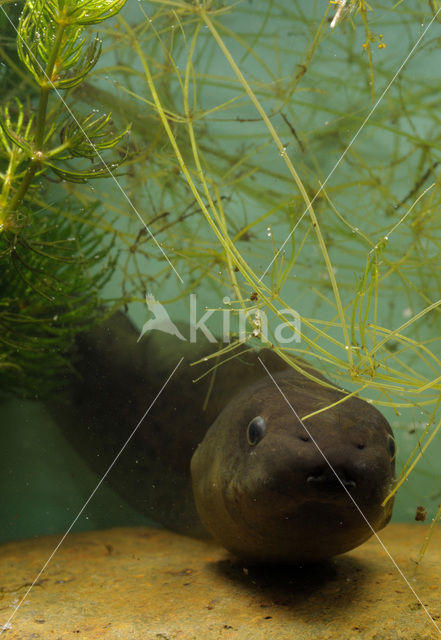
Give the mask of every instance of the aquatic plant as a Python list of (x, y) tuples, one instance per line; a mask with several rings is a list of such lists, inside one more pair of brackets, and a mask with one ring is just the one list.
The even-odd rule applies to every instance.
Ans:
[[(235, 292), (237, 303), (251, 311), (266, 308), (282, 319), (284, 314), (274, 305), (291, 306), (281, 296), (284, 285), (311, 269), (311, 261), (301, 262), (302, 253), (316, 247), (315, 254), (323, 263), (326, 294), (314, 292), (326, 306), (336, 311), (330, 320), (302, 315), (304, 345), (293, 350), (296, 354), (317, 358), (361, 385), (358, 391), (369, 389), (381, 391), (383, 405), (396, 407), (398, 403), (387, 400), (387, 392), (428, 391), (430, 405), (439, 386), (437, 376), (403, 372), (399, 355), (412, 349), (422, 358), (427, 349), (421, 344), (410, 346), (404, 331), (438, 308), (439, 301), (424, 294), (423, 287), (413, 286), (398, 268), (404, 260), (396, 260), (394, 238), (402, 234), (396, 244), (407, 248), (406, 263), (420, 277), (428, 277), (438, 253), (437, 243), (416, 266), (413, 262), (421, 246), (415, 240), (415, 232), (435, 198), (435, 185), (424, 188), (430, 174), (420, 168), (418, 177), (401, 200), (394, 195), (381, 213), (369, 219), (369, 232), (355, 225), (365, 217), (360, 207), (349, 215), (342, 214), (340, 201), (335, 205), (335, 192), (342, 191), (352, 207), (355, 190), (371, 198), (370, 207), (375, 206), (377, 195), (372, 193), (373, 177), (368, 182), (365, 174), (383, 170), (383, 166), (363, 166), (364, 160), (360, 157), (357, 179), (341, 185), (320, 187), (320, 179), (316, 179), (318, 193), (314, 195), (312, 166), (320, 156), (329, 155), (329, 145), (320, 140), (321, 150), (305, 153), (304, 132), (290, 122), (305, 116), (296, 94), (323, 94), (325, 89), (297, 88), (301, 79), (313, 74), (312, 60), (321, 41), (330, 42), (328, 15), (322, 16), (313, 44), (304, 57), (312, 67), (288, 78), (292, 86), (279, 92), (275, 75), (264, 60), (256, 60), (270, 77), (271, 83), (257, 82), (257, 91), (251, 86), (226, 44), (226, 40), (243, 47), (242, 69), (248, 57), (259, 57), (249, 45), (219, 20), (233, 13), (233, 7), (216, 8), (214, 3), (159, 2), (160, 7), (134, 28), (121, 17), (118, 37), (122, 50), (136, 51), (143, 71), (120, 63), (119, 69), (128, 79), (118, 89), (143, 102), (149, 118), (156, 117), (169, 137), (168, 160), (172, 164), (175, 155), (175, 175), (180, 176), (174, 189), (198, 205), (215, 237), (218, 251), (210, 265), (222, 263), (224, 270), (217, 280)], [(385, 319), (379, 308), (382, 291), (390, 292), (395, 275), (404, 284), (403, 291), (409, 300), (411, 287), (426, 306), (393, 329), (380, 325)], [(255, 146), (249, 143), (248, 153), (241, 153), (228, 137), (221, 134), (214, 139), (215, 115), (227, 113), (234, 106), (236, 112), (230, 121), (245, 129), (241, 109), (251, 107), (257, 112), (259, 134), (255, 135), (256, 124), (252, 121), (248, 137), (259, 138)], [(232, 70), (232, 77), (227, 77), (234, 96), (207, 109), (203, 107), (209, 81), (219, 89), (222, 79), (198, 68), (214, 57), (213, 46), (217, 47)], [(227, 200), (238, 193), (264, 203), (273, 201), (273, 208), (242, 225), (224, 210)], [(259, 237), (262, 225), (274, 253), (264, 277), (257, 272), (255, 254), (261, 249)], [(287, 170), (269, 170), (261, 149), (271, 149), (273, 143)], [(332, 257), (338, 240), (358, 262), (335, 267)], [(289, 10), (273, 3), (262, 16), (276, 23), (290, 15)], [(292, 154), (298, 161), (298, 172), (288, 151), (287, 133), (293, 134), (299, 148)], [(147, 95), (137, 94), (129, 87), (131, 76), (136, 76), (145, 86)], [(290, 239), (280, 248), (274, 227), (283, 225)], [(326, 121), (326, 129), (338, 140), (339, 128)], [(284, 126), (280, 134), (271, 123), (277, 115)], [(356, 151), (350, 147), (345, 153), (345, 160), (349, 166)], [(369, 125), (384, 131), (385, 123), (372, 118)], [(320, 104), (315, 103), (306, 106), (316, 117)], [(254, 245), (251, 249), (239, 251), (240, 241)], [(409, 137), (397, 127), (393, 132), (399, 139)], [(356, 125), (363, 124), (363, 117), (350, 114)], [(281, 186), (279, 196), (269, 185), (270, 181)], [(440, 361), (428, 356), (435, 373)], [(314, 147), (318, 134), (313, 132), (308, 147)], [(171, 78), (164, 88), (164, 66)], [(194, 238), (195, 250), (206, 238)], [(364, 60), (368, 79), (370, 74), (370, 60)], [(345, 179), (348, 167), (342, 166), (338, 169)], [(356, 277), (346, 275), (349, 269), (359, 271)], [(308, 174), (307, 182), (299, 177), (300, 170)], [(239, 143), (243, 144), (245, 137), (238, 132)], [(364, 15), (365, 5), (360, 2), (360, 13)], [(404, 110), (402, 118), (409, 118), (409, 110)], [(439, 282), (435, 279), (435, 292), (439, 292)], [(299, 192), (292, 195), (292, 182)], [(291, 119), (289, 108), (297, 113)], [(360, 56), (354, 63), (362, 66)], [(257, 293), (250, 302), (250, 292)], [(265, 110), (262, 95), (268, 104)], [(418, 144), (412, 153), (418, 154)]]
[[(80, 0), (28, 0), (20, 8), (20, 19), (15, 5), (10, 12), (2, 3), (2, 35), (16, 31), (16, 53), (12, 50), (10, 37), (2, 43), (0, 54), (7, 64), (1, 80), (5, 89), (0, 118), (0, 169), (1, 181), (0, 206), (0, 345), (0, 390), (23, 389), (41, 392), (51, 385), (67, 362), (64, 355), (75, 334), (95, 322), (105, 312), (99, 291), (112, 274), (115, 258), (112, 254), (114, 239), (107, 223), (104, 227), (96, 199), (85, 207), (79, 199), (62, 188), (72, 183), (85, 182), (109, 176), (109, 166), (102, 154), (120, 144), (128, 129), (113, 134), (110, 114), (82, 113), (70, 101), (70, 90), (83, 82), (99, 59), (102, 47), (101, 39), (87, 34), (86, 27), (97, 24), (117, 14), (126, 0)], [(121, 164), (121, 158), (112, 161), (112, 170)]]
[[(439, 320), (441, 289), (437, 267), (440, 257), (439, 181), (437, 173), (439, 150), (438, 116), (433, 108), (439, 91), (422, 72), (436, 43), (428, 30), (440, 7), (434, 3), (396, 3), (392, 10), (363, 2), (331, 3), (324, 12), (321, 4), (273, 1), (251, 8), (244, 3), (166, 1), (142, 2), (120, 16), (108, 38), (114, 38), (95, 77), (101, 99), (114, 102), (114, 117), (133, 121), (132, 144), (139, 153), (126, 181), (131, 196), (148, 198), (152, 229), (184, 285), (142, 229), (123, 235), (128, 250), (121, 264), (123, 284), (142, 300), (149, 285), (165, 305), (197, 289), (209, 306), (225, 309), (221, 299), (228, 294), (228, 310), (247, 312), (250, 322), (246, 342), (259, 338), (263, 312), (270, 320), (270, 346), (290, 364), (292, 354), (310, 360), (340, 385), (384, 408), (402, 432), (419, 431), (397, 486), (402, 485), (440, 429), (441, 374)], [(284, 347), (273, 331), (280, 321), (297, 330), (285, 308), (295, 309), (301, 316), (301, 343)], [(240, 342), (234, 341), (219, 352), (227, 360)], [(159, 266), (156, 290), (151, 276), (155, 261)], [(123, 207), (112, 201), (113, 209), (124, 216)], [(174, 290), (164, 285), (176, 277)], [(87, 101), (87, 95), (79, 88), (77, 95)]]
[[(164, 305), (186, 300), (189, 293), (197, 290), (207, 306), (248, 314), (249, 324), (245, 341), (253, 346), (262, 336), (262, 314), (269, 318), (269, 345), (291, 364), (292, 355), (307, 359), (337, 383), (381, 407), (410, 447), (408, 461), (402, 447), (403, 469), (396, 489), (404, 484), (424, 454), (426, 460), (440, 429), (441, 374), (439, 316), (441, 303), (439, 189), (439, 88), (433, 84), (433, 54), (438, 45), (430, 30), (431, 20), (438, 20), (439, 3), (413, 0), (388, 8), (361, 0), (329, 3), (271, 0), (266, 3), (225, 3), (213, 1), (155, 0), (128, 4), (113, 24), (99, 23), (105, 46), (99, 63), (65, 92), (86, 123), (105, 123), (107, 115), (86, 120), (92, 109), (110, 110), (120, 132), (132, 123), (129, 149), (125, 158), (124, 197), (78, 181), (104, 174), (102, 161), (87, 169), (61, 150), (39, 168), (23, 200), (27, 222), (37, 210), (52, 221), (54, 212), (88, 228), (90, 241), (110, 234), (121, 253), (115, 266), (119, 297), (145, 305), (145, 294), (150, 290)], [(301, 342), (284, 345), (275, 329), (281, 323), (297, 331), (286, 308), (295, 310), (301, 318)], [(14, 194), (19, 190), (30, 162), (29, 151), (4, 132), (5, 139), (21, 159)], [(51, 214), (38, 182), (43, 173), (61, 179)], [(7, 131), (17, 128), (20, 108), (14, 99), (4, 117)], [(76, 140), (82, 153), (88, 149), (72, 122), (64, 131)], [(239, 341), (233, 341), (219, 352), (225, 361), (234, 356)], [(19, 124), (35, 133), (39, 109), (31, 123), (28, 116)], [(72, 316), (81, 327), (85, 317), (76, 306)], [(95, 59), (93, 42), (85, 59), (85, 66)], [(6, 219), (12, 224), (21, 221), (15, 204), (15, 213)], [(83, 262), (89, 264), (96, 251), (88, 249)], [(22, 99), (25, 114), (34, 100)], [(97, 201), (109, 214), (101, 219)], [(69, 210), (61, 212), (66, 192)], [(67, 343), (76, 329), (66, 332)], [(439, 499), (432, 490), (430, 503)], [(51, 117), (59, 114), (54, 104)]]

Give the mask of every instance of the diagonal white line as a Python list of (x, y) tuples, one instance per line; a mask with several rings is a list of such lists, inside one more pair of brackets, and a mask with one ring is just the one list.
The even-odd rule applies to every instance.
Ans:
[(26, 42), (22, 37), (9, 17), (4, 8), (0, 4), (0, 8), (11, 25), (19, 38), (42, 72), (64, 106), (83, 134), (88, 143), (94, 150), (96, 154), (120, 191), (149, 234), (151, 238), (159, 249), (166, 260), (182, 284), (184, 281), (173, 265), (165, 252), (144, 220), (136, 207), (121, 185), (109, 166), (105, 161), (102, 155), (88, 136), (81, 124), (49, 77), (48, 77), (40, 63)]
[(6, 630), (10, 629), (10, 623), (40, 577), (45, 570), (83, 512), (125, 449), (141, 424), (156, 402), (168, 384), (178, 368), (181, 364), (184, 358), (182, 357), (168, 377), (155, 397), (127, 439), (86, 501), (48, 558), (19, 602), (6, 622), (0, 629), (0, 635)]
[(276, 253), (258, 281), (261, 282), (275, 261), (310, 208), (324, 188), (350, 149), (388, 91), (412, 55), (415, 51), (437, 17), (441, 10), (441, 6), (436, 12), (417, 40), (408, 54), (400, 65), (395, 73), (371, 109), (343, 152), (318, 190), (310, 202), (310, 205), (306, 208), (297, 222), (291, 230), (283, 243)]
[(380, 538), (347, 488), (344, 484), (331, 463), (320, 447), (310, 431), (300, 417), (273, 376), (268, 369), (260, 357), (258, 355), (258, 359), (268, 375), (288, 405), (295, 416), (298, 420), (317, 449), (337, 479), (360, 514), (385, 552), (400, 575), (440, 635), (441, 635), (441, 629), (437, 624), (430, 614), (428, 610), (402, 571), (393, 557)]

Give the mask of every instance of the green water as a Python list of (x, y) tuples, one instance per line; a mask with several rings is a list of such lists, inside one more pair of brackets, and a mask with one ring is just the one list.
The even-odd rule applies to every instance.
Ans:
[[(386, 252), (379, 257), (382, 282), (378, 298), (377, 325), (393, 329), (441, 296), (437, 270), (441, 237), (438, 208), (439, 190), (436, 164), (439, 153), (440, 24), (436, 21), (364, 125), (365, 119), (432, 18), (426, 2), (404, 2), (396, 11), (375, 2), (370, 20), (375, 96), (373, 101), (362, 20), (355, 14), (332, 34), (325, 24), (326, 35), (308, 59), (327, 2), (244, 2), (215, 20), (229, 50), (261, 102), (312, 198), (326, 180), (326, 192), (347, 224), (342, 223), (321, 194), (314, 204), (340, 289), (343, 307), (350, 308), (371, 249), (361, 234), (375, 245), (398, 221), (427, 186), (434, 184), (429, 197), (390, 237)], [(167, 232), (155, 221), (151, 227), (183, 281), (183, 285), (152, 241), (140, 253), (128, 251), (143, 226), (112, 180), (76, 187), (86, 202), (96, 198), (118, 230), (119, 264), (104, 294), (118, 298), (125, 285), (137, 299), (128, 306), (131, 316), (140, 327), (148, 317), (143, 293), (150, 291), (161, 300), (174, 320), (188, 320), (189, 292), (197, 293), (199, 315), (207, 308), (221, 308), (223, 296), (234, 297), (220, 246), (200, 212), (166, 136), (154, 141), (161, 127), (142, 73), (142, 64), (125, 39), (112, 40), (125, 29), (113, 32), (108, 24), (101, 29), (106, 51), (89, 82), (103, 93), (99, 104), (88, 93), (79, 95), (77, 105), (113, 111), (116, 123), (132, 122), (132, 141), (137, 150), (152, 149), (117, 179), (143, 219), (148, 222), (164, 211), (173, 223)], [(216, 184), (225, 209), (230, 233), (244, 258), (261, 275), (294, 225), (302, 218), (286, 248), (285, 264), (300, 251), (283, 287), (283, 299), (303, 316), (333, 323), (337, 314), (327, 273), (309, 218), (285, 163), (258, 114), (206, 26), (201, 27), (194, 53), (196, 130), (210, 186)], [(8, 400), (1, 408), (0, 442), (4, 460), (0, 470), (2, 510), (0, 541), (65, 531), (101, 479), (89, 470), (38, 401)], [(177, 74), (184, 83), (189, 44), (196, 22), (180, 13), (157, 16), (158, 4), (129, 1), (121, 14), (135, 29), (156, 74), (171, 65), (158, 85), (165, 105), (176, 114), (183, 114), (184, 103)], [(418, 505), (423, 504), (433, 517), (439, 500), (439, 443), (435, 440), (396, 498), (395, 521), (412, 521)], [(78, 530), (148, 522), (103, 483), (74, 526)], [(396, 411), (391, 407), (382, 408), (394, 429), (398, 444), (398, 471), (411, 452), (428, 419), (429, 409), (413, 396), (414, 406)], [(406, 337), (427, 343), (439, 357), (440, 320), (436, 312), (411, 326)], [(177, 124), (174, 131), (203, 199), (207, 201), (192, 159), (184, 125)], [(421, 375), (437, 376), (417, 350), (408, 350), (402, 358)], [(209, 322), (214, 333), (221, 330), (220, 311)], [(369, 390), (362, 397), (385, 400), (384, 394)], [(330, 336), (341, 339), (339, 327), (327, 328)], [(337, 368), (324, 364), (325, 374), (332, 378)], [(399, 265), (388, 276), (384, 261)], [(149, 31), (149, 17), (161, 38)], [(329, 343), (330, 352), (340, 356), (339, 350)], [(244, 296), (250, 294), (248, 286), (242, 283)], [(362, 126), (348, 153), (344, 152)], [(269, 285), (277, 270), (265, 278)], [(403, 392), (394, 398), (403, 402)]]

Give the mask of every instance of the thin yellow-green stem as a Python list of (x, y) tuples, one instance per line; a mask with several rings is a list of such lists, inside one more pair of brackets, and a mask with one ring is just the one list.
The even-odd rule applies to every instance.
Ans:
[(65, 28), (65, 25), (58, 23), (54, 40), (49, 58), (45, 68), (44, 76), (46, 80), (41, 87), (38, 111), (36, 120), (35, 143), (34, 141), (35, 150), (30, 159), (28, 168), (15, 194), (3, 209), (0, 218), (0, 229), (4, 227), (5, 222), (10, 214), (16, 211), (24, 199), (28, 190), (41, 166), (42, 160), (44, 156), (43, 143), (46, 131), (46, 118), (49, 95), (52, 86), (51, 82), (54, 69), (59, 53)]
[(312, 222), (326, 266), (335, 298), (337, 308), (339, 313), (346, 351), (350, 368), (352, 368), (353, 360), (351, 349), (351, 344), (339, 291), (330, 258), (313, 208), (310, 200), (302, 182), (289, 157), (286, 152), (286, 150), (266, 113), (235, 61), (216, 29), (211, 19), (207, 14), (205, 10), (201, 8), (201, 16), (242, 85), (257, 110), (270, 133), (296, 184), (301, 194)]
[(391, 332), (377, 343), (371, 352), (372, 356), (375, 353), (387, 342), (403, 332), (406, 328), (410, 326), (431, 311), (440, 307), (441, 303), (441, 299), (436, 301), (422, 310), (400, 326)]
[(432, 416), (427, 425), (423, 435), (419, 440), (412, 453), (411, 453), (399, 479), (392, 490), (388, 495), (383, 502), (383, 507), (387, 502), (399, 489), (409, 476), (424, 454), (428, 447), (439, 431), (441, 427), (441, 421), (440, 419), (430, 435), (426, 440), (423, 446), (421, 446), (421, 439), (424, 438), (437, 411), (441, 402), (441, 395), (440, 395), (436, 404), (435, 408), (432, 413)]
[[(149, 66), (136, 38), (133, 37), (133, 33), (129, 25), (120, 17), (121, 21), (133, 39), (133, 45), (140, 59), (145, 73), (148, 86), (153, 98), (157, 112), (167, 134), (181, 169), (195, 198), (210, 226), (226, 252), (230, 251), (238, 268), (253, 290), (259, 288), (261, 299), (267, 307), (294, 329), (292, 323), (277, 309), (272, 301), (274, 297), (270, 289), (260, 282), (240, 253), (231, 241), (228, 235), (225, 237), (213, 220), (200, 194), (186, 165), (164, 111), (151, 74)], [(343, 346), (336, 340), (315, 328), (313, 329), (340, 347)], [(288, 360), (282, 350), (276, 349), (278, 354), (292, 366), (292, 362)], [(329, 355), (325, 349), (316, 344), (315, 348), (324, 354)], [(302, 333), (303, 338), (308, 344), (312, 344), (311, 340)], [(343, 365), (343, 360), (335, 359), (339, 366)], [(205, 180), (202, 172), (202, 180), (204, 184)], [(277, 296), (278, 301), (284, 303)], [(260, 286), (255, 287), (258, 281)]]
[(367, 16), (367, 11), (366, 6), (363, 0), (361, 0), (360, 5), (360, 10), (365, 29), (366, 36), (365, 47), (368, 57), (369, 80), (371, 95), (372, 102), (375, 103), (375, 90), (374, 77), (372, 56), (371, 45), (371, 38), (369, 26)]
[(418, 558), (416, 562), (417, 568), (420, 564), (426, 551), (430, 541), (435, 531), (435, 527), (439, 522), (441, 518), (441, 503), (438, 507), (437, 512), (430, 525), (428, 533), (425, 535), (424, 540), (420, 548)]

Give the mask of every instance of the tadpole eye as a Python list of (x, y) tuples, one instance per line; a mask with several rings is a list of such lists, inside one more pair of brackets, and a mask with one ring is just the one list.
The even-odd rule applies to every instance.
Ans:
[(395, 458), (396, 452), (396, 446), (395, 439), (390, 435), (388, 435), (388, 448), (390, 455), (391, 461)]
[(253, 446), (257, 445), (262, 439), (266, 432), (266, 424), (265, 419), (260, 416), (257, 416), (250, 421), (247, 428), (247, 440), (250, 445)]

